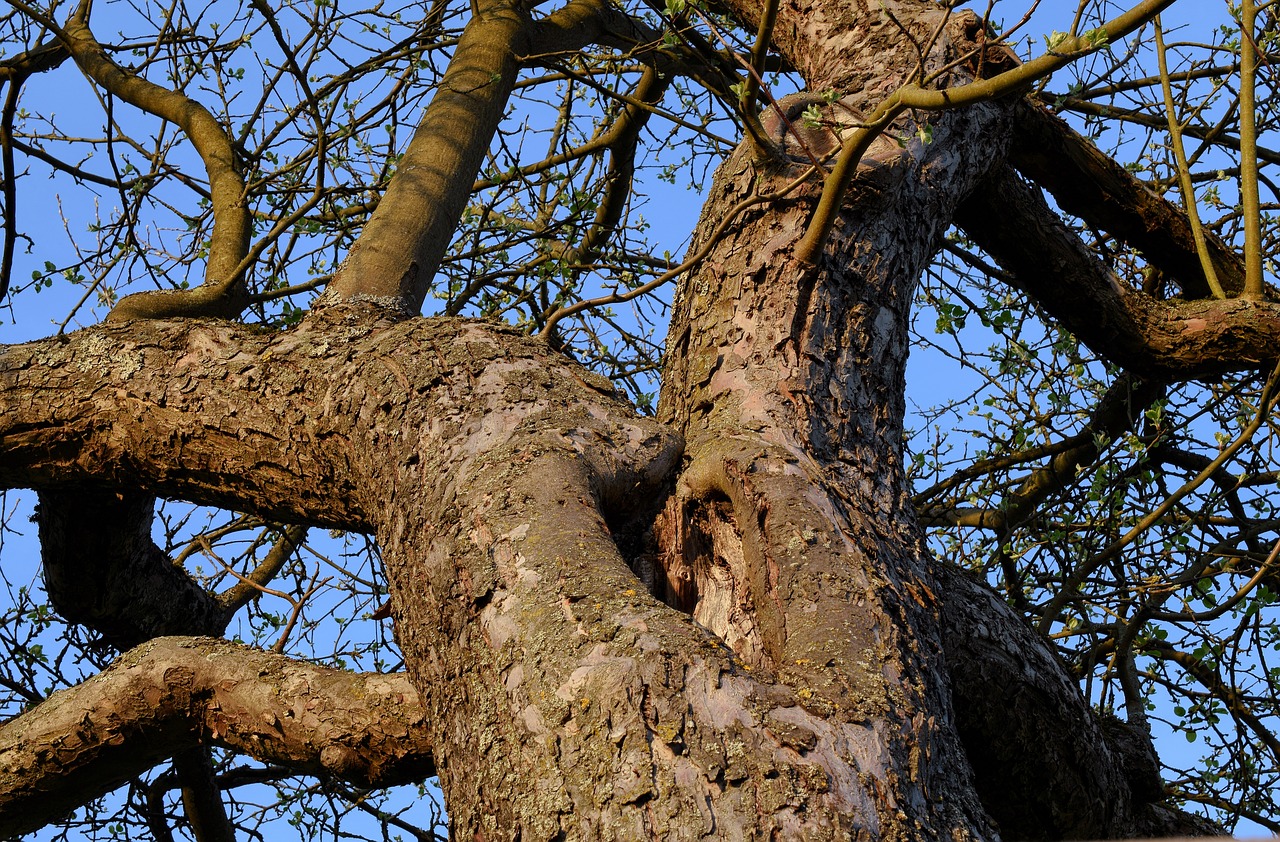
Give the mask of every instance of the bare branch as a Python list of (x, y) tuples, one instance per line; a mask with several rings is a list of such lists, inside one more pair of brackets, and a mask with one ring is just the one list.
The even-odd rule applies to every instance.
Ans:
[(444, 78), (418, 126), (389, 187), (321, 300), (326, 303), (359, 297), (376, 299), (410, 313), (417, 313), (469, 199), (471, 181), (479, 169), (504, 113), (519, 67), (516, 57), (526, 52), (530, 24), (521, 11), (504, 0), (483, 0), (462, 35)]
[(214, 223), (203, 284), (191, 290), (146, 292), (124, 298), (110, 314), (112, 319), (155, 318), (177, 315), (237, 315), (247, 301), (242, 271), (237, 270), (248, 248), (252, 225), (245, 198), (245, 186), (229, 135), (208, 110), (182, 93), (159, 86), (118, 66), (95, 38), (84, 17), (74, 16), (58, 35), (83, 71), (112, 95), (180, 127), (200, 155), (208, 174)]

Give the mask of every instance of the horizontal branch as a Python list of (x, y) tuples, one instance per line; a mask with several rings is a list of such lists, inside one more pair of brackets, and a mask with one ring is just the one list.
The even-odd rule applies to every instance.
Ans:
[(250, 512), (271, 520), (354, 530), (368, 529), (370, 520), (351, 490), (345, 441), (333, 422), (315, 416), (308, 401), (289, 400), (292, 395), (308, 394), (324, 400), (336, 361), (322, 357), (324, 336), (303, 330), (271, 335), (225, 322), (140, 320), (103, 325), (58, 338), (0, 348), (0, 486), (43, 489), (64, 487), (145, 488), (152, 494)]
[(1223, 300), (1161, 301), (1131, 287), (1113, 273), (1062, 221), (1038, 191), (1007, 168), (998, 171), (959, 208), (956, 222), (975, 242), (1013, 276), (1015, 283), (1041, 305), (1049, 314), (1095, 352), (1118, 365), (1150, 379), (1180, 380), (1266, 366), (1280, 356), (1280, 304), (1240, 299)]
[[(0, 348), (0, 487), (144, 489), (147, 493), (250, 513), (270, 521), (372, 532), (383, 512), (376, 497), (400, 467), (430, 460), (438, 477), (452, 476), (474, 459), (478, 449), (503, 446), (522, 424), (583, 425), (586, 418), (569, 422), (548, 407), (571, 407), (645, 434), (634, 441), (611, 427), (608, 446), (592, 450), (619, 482), (637, 482), (632, 472), (660, 481), (679, 445), (678, 437), (638, 417), (606, 381), (511, 328), (460, 319), (395, 319), (371, 303), (328, 308), (287, 332), (267, 333), (231, 323), (202, 320), (151, 321), (105, 324), (59, 337)], [(519, 377), (526, 369), (539, 372), (538, 380), (507, 391), (490, 389), (492, 378)], [(471, 429), (486, 429), (486, 436), (472, 437)]]
[(45, 702), (0, 727), (0, 838), (30, 832), (112, 789), (176, 753), (203, 744), (219, 745), (308, 774), (338, 777), (361, 786), (374, 787), (417, 781), (434, 773), (422, 703), (405, 675), (347, 673), (211, 638), (158, 638), (127, 653), (96, 677), (50, 696)]

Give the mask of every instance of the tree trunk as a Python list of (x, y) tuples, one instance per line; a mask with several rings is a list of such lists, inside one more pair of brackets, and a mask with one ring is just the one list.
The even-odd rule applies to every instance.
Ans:
[[(1046, 647), (994, 598), (930, 558), (909, 500), (902, 460), (905, 368), (913, 288), (959, 205), (1005, 157), (1010, 106), (987, 104), (941, 115), (926, 133), (905, 122), (866, 159), (817, 266), (794, 258), (821, 185), (811, 182), (733, 218), (742, 200), (782, 191), (817, 156), (838, 146), (840, 130), (766, 117), (778, 151), (745, 145), (720, 168), (693, 246), (711, 251), (676, 291), (658, 423), (638, 416), (605, 381), (511, 330), (455, 320), (410, 319), (376, 295), (320, 308), (297, 329), (276, 336), (211, 322), (121, 324), (6, 350), (0, 356), (0, 483), (77, 492), (91, 486), (146, 490), (292, 521), (375, 532), (386, 564), (398, 640), (419, 697), (455, 836), (470, 839), (938, 839), (1104, 837), (1164, 829), (1144, 803), (1155, 797), (1141, 757), (1126, 761)], [(846, 128), (911, 73), (904, 21), (922, 42), (940, 27), (931, 3), (855, 3), (779, 8), (778, 45), (817, 92), (785, 102), (793, 117), (815, 104)], [(958, 15), (927, 57), (931, 67), (952, 61), (973, 19)], [(1008, 769), (1031, 770), (1054, 763), (1040, 786), (1008, 787)], [(385, 277), (391, 293), (414, 283), (409, 269)], [(993, 680), (1021, 721), (1012, 729)]]

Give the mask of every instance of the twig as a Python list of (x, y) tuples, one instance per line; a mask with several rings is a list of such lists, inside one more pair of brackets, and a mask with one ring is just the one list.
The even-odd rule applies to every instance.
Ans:
[(774, 193), (744, 199), (730, 210), (695, 254), (688, 258), (685, 262), (654, 279), (634, 289), (623, 293), (615, 292), (608, 295), (581, 301), (558, 310), (551, 315), (539, 335), (545, 340), (554, 335), (553, 330), (560, 321), (588, 309), (628, 301), (652, 291), (699, 265), (720, 239), (725, 231), (741, 212), (752, 206), (783, 198), (808, 179), (816, 169), (811, 167), (780, 190)]
[(1198, 213), (1197, 200), (1182, 140), (1182, 125), (1177, 118), (1167, 64), (1167, 56), (1160, 17), (1154, 20), (1156, 51), (1172, 149), (1174, 156), (1185, 209), (1195, 245), (1205, 279), (1215, 298), (1224, 299), (1226, 295), (1217, 276), (1208, 249), (1202, 225)]

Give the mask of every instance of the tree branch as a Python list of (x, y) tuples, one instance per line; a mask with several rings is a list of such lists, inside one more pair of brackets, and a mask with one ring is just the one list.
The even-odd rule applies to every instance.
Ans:
[(951, 565), (939, 564), (935, 570), (943, 586), (942, 635), (960, 734), (976, 776), (983, 802), (1009, 839), (1097, 838), (1112, 835), (1165, 835), (1153, 804), (1162, 795), (1157, 760), (1148, 741), (1145, 752), (1123, 750), (1125, 724), (1115, 720), (1110, 728), (1090, 708), (1047, 645), (992, 590)]
[[(1096, 103), (1073, 96), (1063, 96), (1042, 92), (1034, 95), (1040, 102), (1055, 108), (1116, 121), (1127, 122), (1163, 131), (1167, 129), (1167, 118), (1135, 109), (1128, 109), (1113, 105)], [(1221, 127), (1192, 124), (1182, 127), (1183, 135), (1241, 152), (1241, 142), (1239, 138), (1223, 133)], [(1257, 146), (1256, 158), (1271, 164), (1280, 164), (1280, 151)]]
[(251, 600), (262, 593), (262, 588), (273, 579), (303, 543), (309, 530), (305, 525), (291, 525), (284, 528), (280, 536), (266, 556), (249, 574), (238, 579), (237, 584), (217, 596), (216, 600), (226, 613), (228, 617)]
[(197, 842), (235, 842), (235, 833), (226, 811), (216, 779), (211, 756), (205, 745), (176, 753), (173, 759), (173, 767), (180, 782), (183, 806), (187, 821)]
[(178, 125), (200, 155), (209, 178), (213, 227), (203, 284), (191, 290), (151, 291), (125, 297), (113, 310), (108, 318), (117, 320), (185, 315), (236, 316), (248, 302), (243, 272), (236, 272), (249, 246), (252, 224), (245, 197), (245, 187), (228, 133), (205, 107), (183, 94), (159, 86), (118, 66), (108, 55), (89, 28), (86, 15), (76, 14), (58, 34), (80, 68), (107, 91), (142, 110)]
[(942, 111), (994, 100), (1012, 94), (1078, 59), (1095, 51), (1110, 39), (1122, 37), (1143, 25), (1174, 0), (1144, 0), (1100, 27), (1101, 37), (1068, 36), (1039, 57), (988, 78), (976, 79), (960, 86), (935, 90), (924, 87), (935, 80), (934, 76), (911, 79), (883, 99), (861, 126), (849, 133), (824, 184), (822, 195), (803, 240), (797, 248), (797, 256), (803, 263), (814, 264), (833, 226), (844, 195), (857, 170), (858, 163), (876, 138), (900, 115), (909, 109), (931, 112)]
[[(964, 509), (942, 503), (927, 502), (935, 492), (932, 488), (915, 497), (922, 522), (930, 526), (953, 525), (976, 526), (1005, 531), (1021, 526), (1045, 499), (1067, 487), (1076, 478), (1081, 467), (1090, 466), (1098, 459), (1102, 448), (1133, 428), (1145, 409), (1165, 394), (1163, 383), (1142, 381), (1129, 375), (1121, 375), (1102, 398), (1083, 430), (1062, 445), (1045, 465), (1031, 472), (1015, 490), (1009, 491), (997, 509)], [(968, 476), (978, 476), (984, 465), (988, 471), (1005, 467), (1000, 456), (975, 464), (965, 471)], [(942, 491), (957, 484), (949, 479), (939, 484)]]
[[(1026, 101), (1017, 108), (1011, 162), (1024, 175), (1051, 192), (1060, 208), (1091, 223), (1141, 252), (1150, 265), (1177, 280), (1187, 298), (1207, 298), (1211, 294), (1200, 266), (1194, 235), (1185, 212), (1157, 194), (1048, 110)], [(1234, 295), (1244, 288), (1244, 271), (1241, 259), (1216, 236), (1205, 231), (1206, 244), (1211, 263), (1227, 294)]]
[(480, 167), (504, 114), (519, 68), (518, 56), (526, 52), (530, 24), (522, 11), (505, 0), (479, 0), (476, 13), (464, 31), (439, 88), (425, 112), (387, 190), (320, 302), (327, 303), (356, 298), (372, 298), (410, 313), (417, 313), (470, 197), (470, 185)]
[(180, 567), (175, 565), (151, 539), (154, 497), (144, 494), (82, 489), (46, 489), (40, 493), (39, 529), (46, 586), (55, 609), (67, 620), (88, 626), (121, 650), (162, 635), (221, 635), (230, 614)]
[(1125, 284), (1068, 228), (1046, 202), (1042, 194), (1019, 179), (1009, 168), (998, 170), (958, 208), (956, 222), (983, 249), (1012, 275), (1016, 283), (1054, 318), (1097, 353), (1116, 364), (1150, 379), (1177, 380), (1263, 367), (1280, 356), (1280, 306), (1243, 299), (1176, 301), (1160, 301)]
[(309, 774), (338, 777), (371, 788), (415, 781), (435, 773), (421, 701), (405, 675), (350, 674), (227, 642), (204, 638), (159, 638), (129, 652), (102, 673), (73, 688), (55, 693), (40, 705), (0, 727), (0, 837), (27, 833), (138, 775), (166, 757), (210, 742)]

